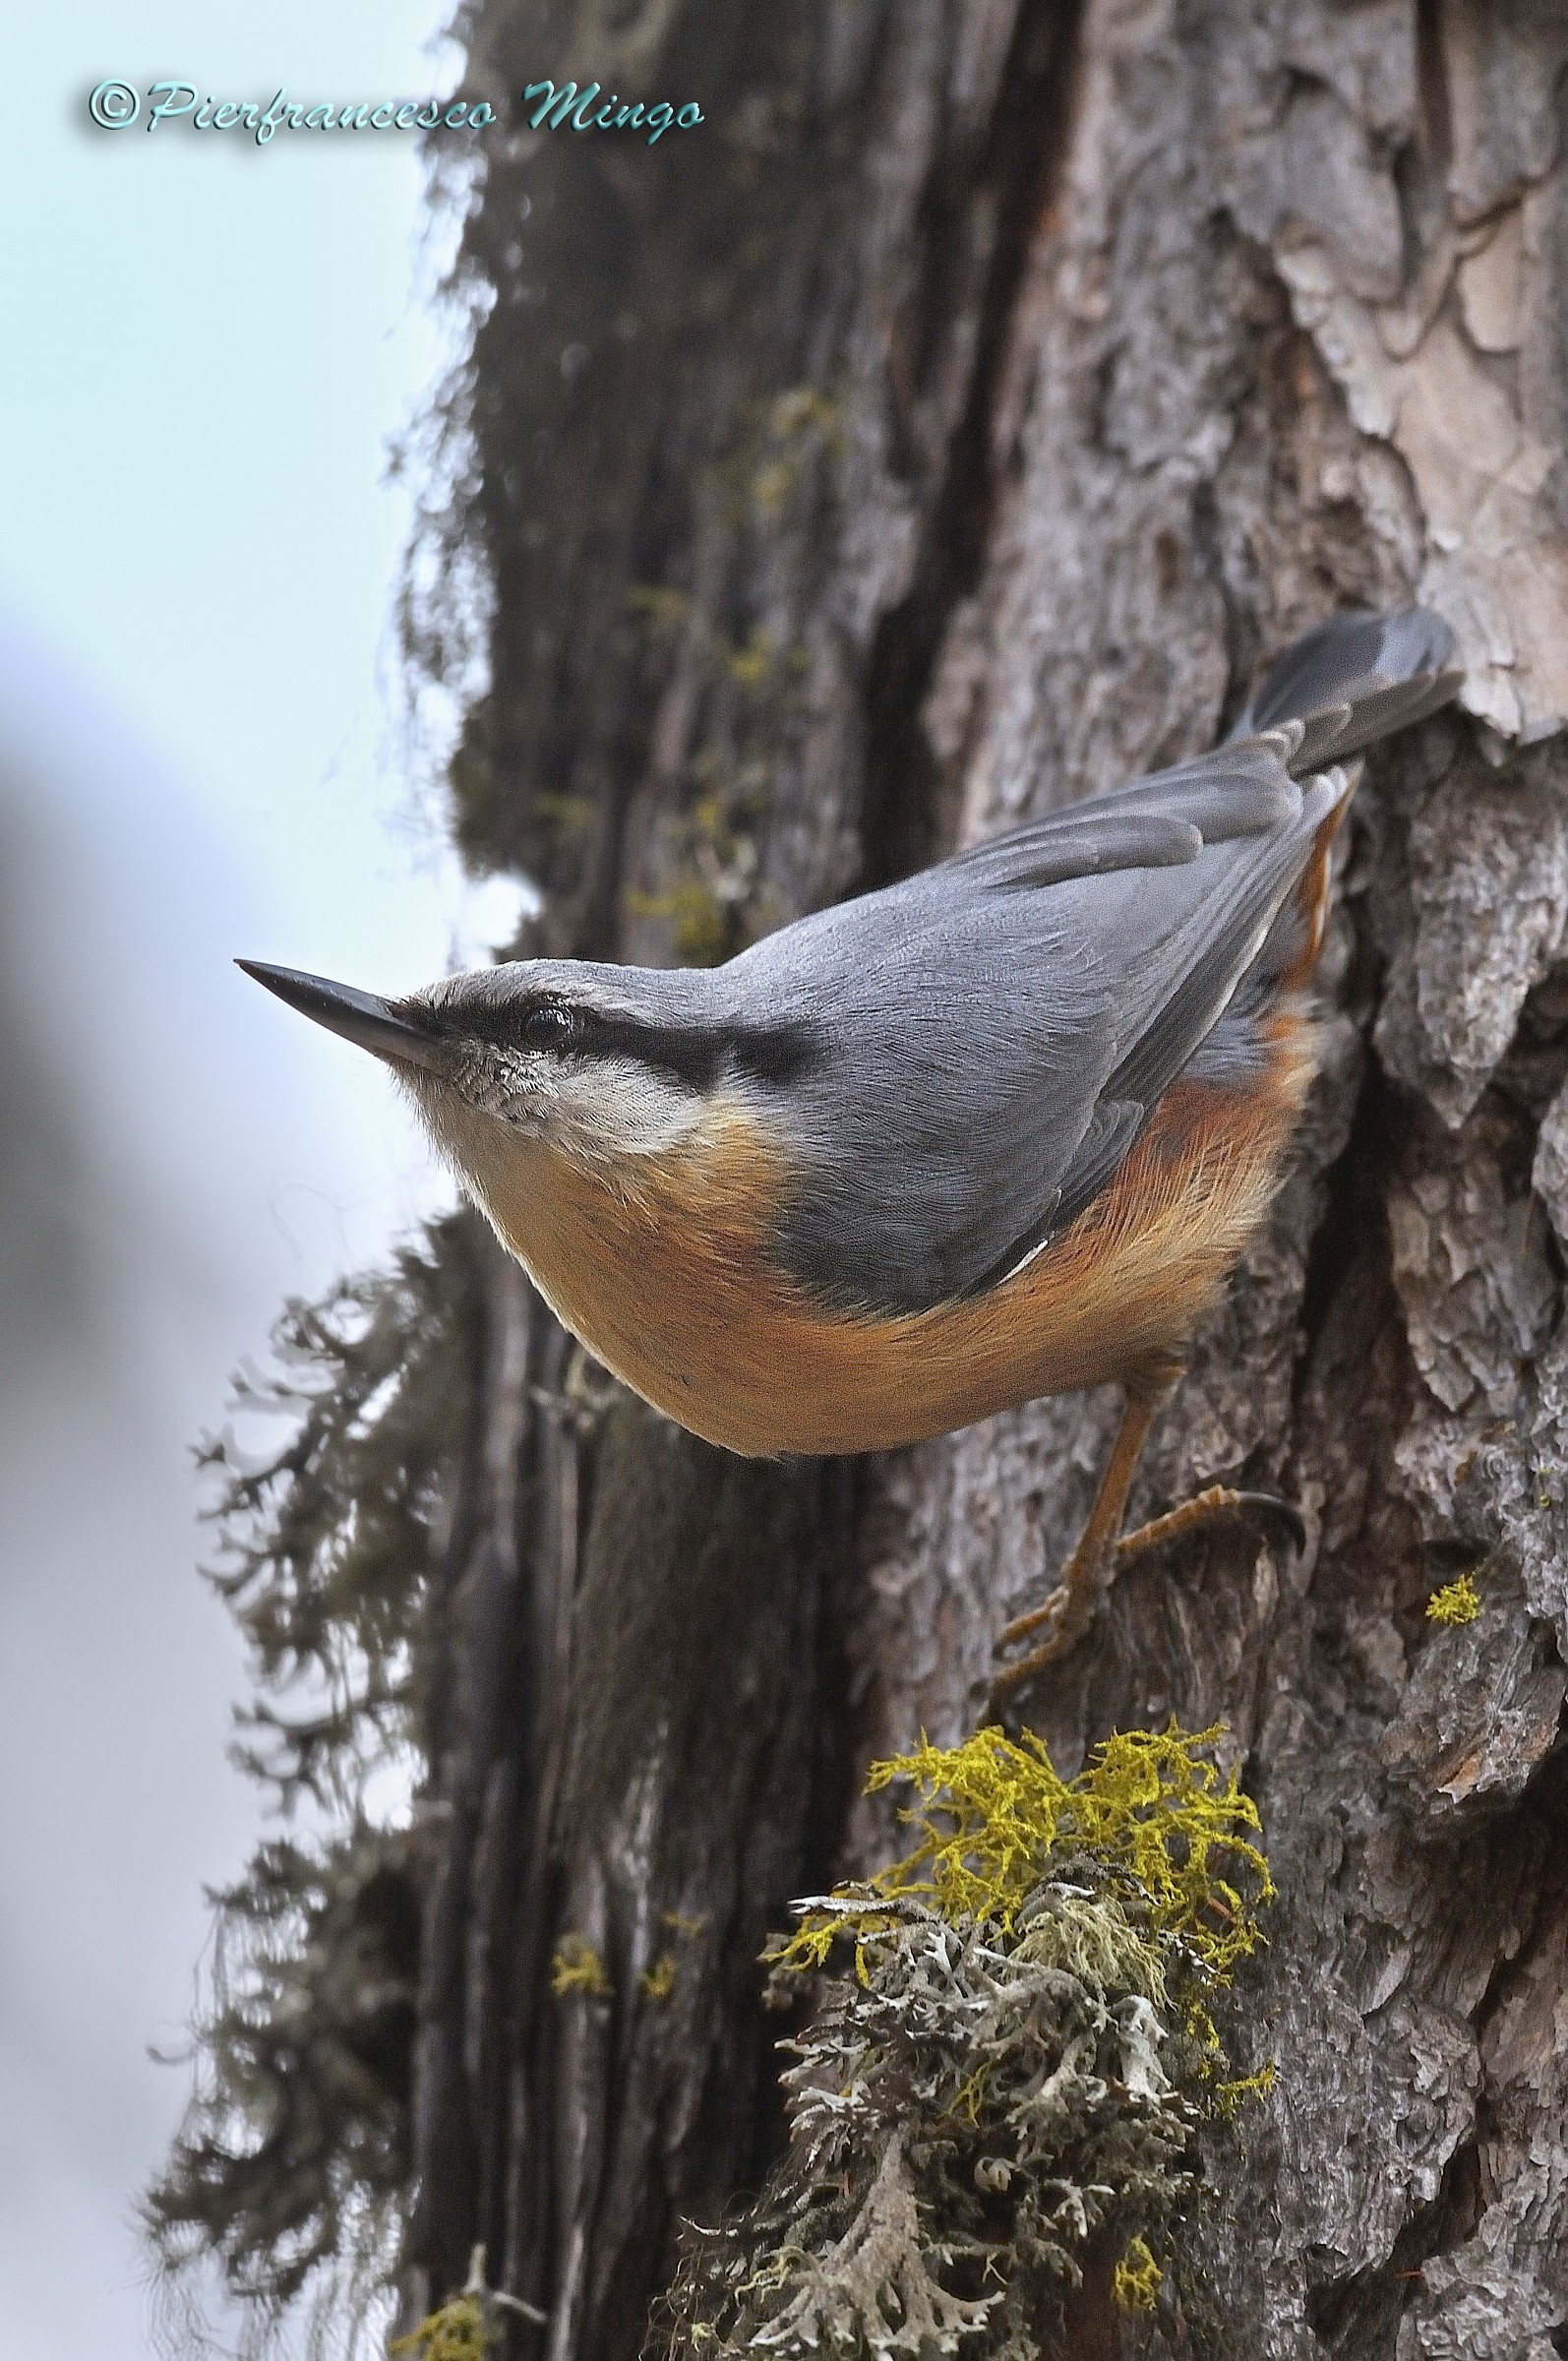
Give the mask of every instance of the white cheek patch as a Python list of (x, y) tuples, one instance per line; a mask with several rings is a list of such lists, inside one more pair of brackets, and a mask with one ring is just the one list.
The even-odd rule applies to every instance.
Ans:
[(705, 1103), (700, 1095), (675, 1078), (656, 1073), (633, 1059), (592, 1059), (557, 1060), (553, 1089), (546, 1103), (545, 1136), (565, 1152), (588, 1163), (655, 1154), (674, 1146), (701, 1120)]
[(409, 1074), (409, 1086), (438, 1149), (462, 1173), (471, 1173), (504, 1150), (508, 1137), (537, 1141), (592, 1168), (664, 1151), (686, 1137), (702, 1119), (705, 1103), (699, 1094), (631, 1059), (562, 1058), (486, 1050), (465, 1060), (452, 1084)]

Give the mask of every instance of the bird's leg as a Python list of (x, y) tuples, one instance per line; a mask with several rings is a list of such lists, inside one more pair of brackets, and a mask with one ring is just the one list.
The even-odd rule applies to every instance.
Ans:
[(1150, 1424), (1181, 1372), (1168, 1369), (1128, 1387), (1123, 1417), (1086, 1525), (1056, 1589), (1041, 1607), (1007, 1625), (997, 1645), (1006, 1648), (1044, 1628), (1045, 1637), (1030, 1654), (1000, 1670), (993, 1685), (993, 1703), (998, 1707), (1047, 1665), (1068, 1652), (1085, 1633), (1122, 1566), (1175, 1539), (1234, 1518), (1275, 1528), (1299, 1551), (1307, 1539), (1298, 1511), (1275, 1495), (1215, 1485), (1125, 1535), (1118, 1534), (1131, 1483)]
[(1135, 1469), (1151, 1423), (1176, 1383), (1180, 1370), (1162, 1368), (1156, 1376), (1128, 1385), (1123, 1416), (1089, 1517), (1057, 1586), (1041, 1608), (1007, 1625), (997, 1646), (1006, 1647), (1043, 1629), (1046, 1636), (1029, 1655), (1000, 1670), (993, 1686), (993, 1703), (1000, 1704), (1045, 1665), (1068, 1651), (1089, 1627), (1117, 1570), (1117, 1540)]

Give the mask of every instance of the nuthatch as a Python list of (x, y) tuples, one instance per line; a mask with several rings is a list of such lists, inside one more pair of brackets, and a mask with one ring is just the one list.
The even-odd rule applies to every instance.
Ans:
[(1044, 1395), (1119, 1380), (1126, 1413), (1085, 1531), (1047, 1605), (1002, 1637), (1046, 1636), (997, 1685), (1012, 1688), (1083, 1632), (1120, 1562), (1182, 1525), (1251, 1498), (1218, 1489), (1117, 1543), (1137, 1454), (1198, 1320), (1264, 1213), (1315, 1064), (1307, 986), (1325, 924), (1330, 844), (1353, 788), (1337, 761), (1447, 701), (1460, 682), (1446, 626), (1417, 609), (1331, 619), (1280, 657), (1227, 743), (1214, 752), (973, 847), (905, 881), (804, 917), (711, 971), (529, 959), (447, 979), (396, 1002), (273, 966), (240, 963), (287, 1002), (391, 1063), (461, 1180), (566, 1326), (634, 1391), (694, 1432), (741, 1454), (857, 1453), (912, 1443)]

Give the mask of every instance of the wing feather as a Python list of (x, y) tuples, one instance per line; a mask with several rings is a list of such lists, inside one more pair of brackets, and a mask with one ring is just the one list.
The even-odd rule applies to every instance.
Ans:
[(1304, 724), (1296, 767), (1316, 769), (1361, 750), (1378, 739), (1412, 723), (1450, 700), (1464, 680), (1463, 671), (1453, 664), (1455, 641), (1447, 624), (1426, 609), (1410, 607), (1388, 615), (1351, 611), (1334, 616), (1289, 647), (1268, 672), (1236, 726), (1232, 738), (1243, 738), (1289, 717)]

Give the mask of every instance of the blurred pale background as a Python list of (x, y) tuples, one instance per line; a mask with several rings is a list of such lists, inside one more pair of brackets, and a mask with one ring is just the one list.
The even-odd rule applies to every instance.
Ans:
[(97, 81), (186, 78), (217, 96), (374, 100), (447, 90), (454, 77), (434, 0), (276, 0), (265, 11), (148, 0), (17, 13), (8, 28), (0, 382), (0, 2354), (127, 2361), (151, 2350), (147, 2290), (129, 2212), (182, 2107), (186, 2075), (147, 2056), (180, 2041), (208, 1930), (202, 1887), (233, 1876), (258, 1833), (258, 1797), (225, 1764), (229, 1709), (245, 1679), (227, 1620), (200, 1583), (189, 1444), (222, 1417), (229, 1369), (260, 1352), (279, 1302), (372, 1258), (445, 1187), (371, 1062), (291, 1018), (229, 966), (240, 952), (402, 990), (508, 933), (516, 895), (466, 890), (399, 772), (391, 599), (409, 512), (386, 452), (439, 373), (451, 333), (435, 313), (416, 142), (393, 134), (278, 138), (262, 152), (240, 136), (94, 131), (85, 101)]

